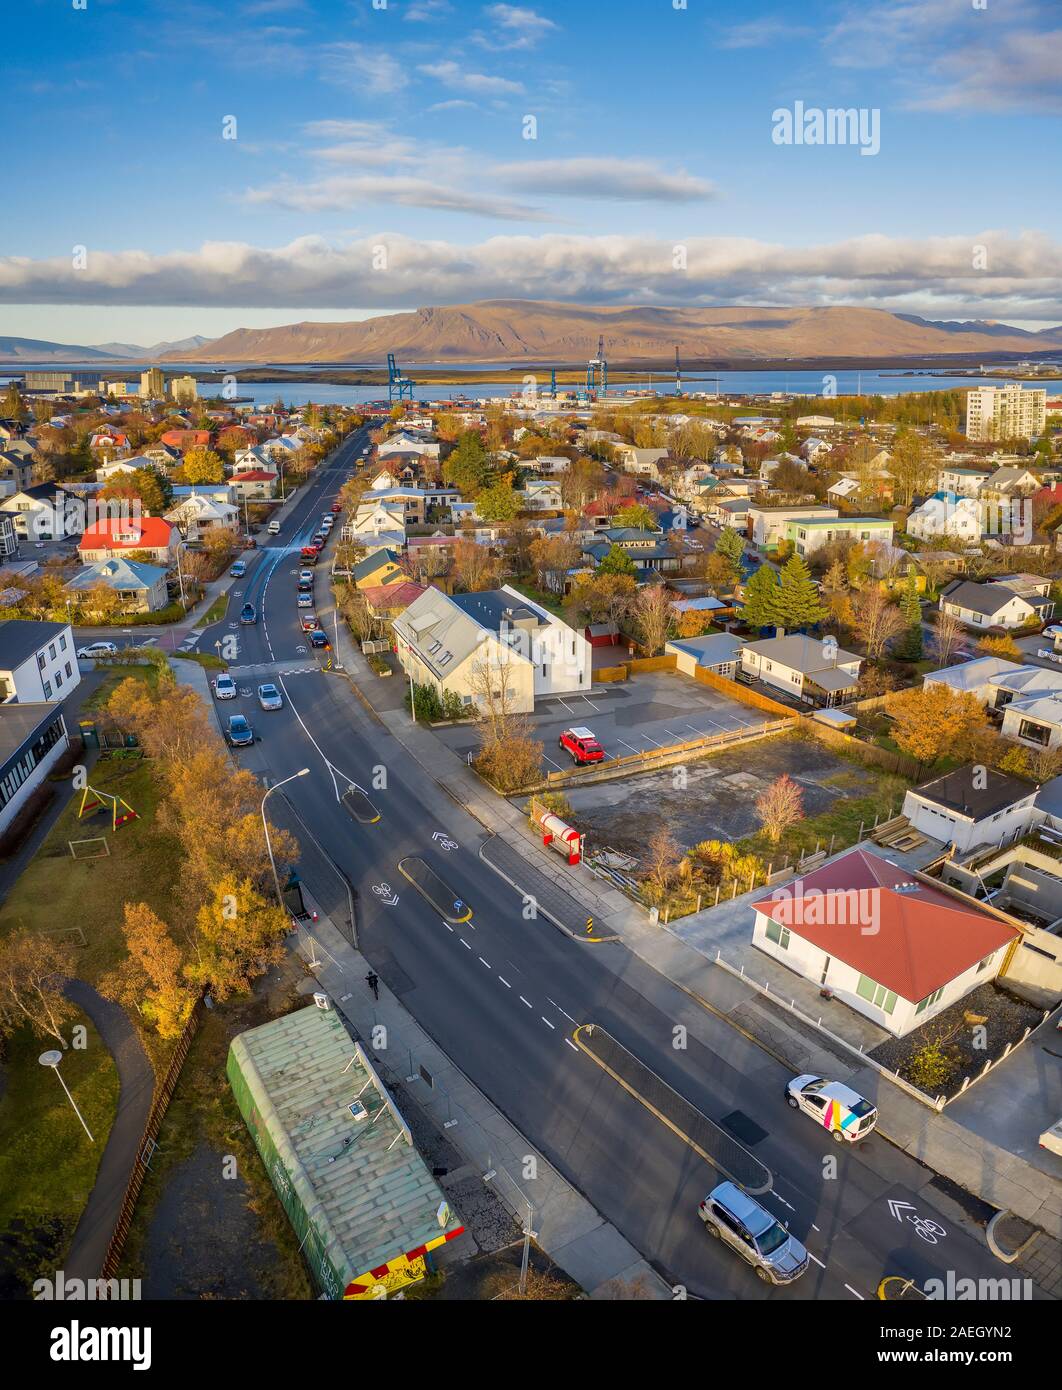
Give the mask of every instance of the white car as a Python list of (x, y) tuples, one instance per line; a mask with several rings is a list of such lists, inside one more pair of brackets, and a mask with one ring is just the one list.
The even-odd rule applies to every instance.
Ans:
[(310, 592), (300, 592), (297, 597), (297, 606), (300, 608), (312, 608), (314, 603), (314, 595)]
[(214, 687), (215, 695), (218, 700), (236, 699), (238, 692), (237, 687), (232, 677), (226, 674), (221, 674), (214, 680)]
[(1055, 638), (1062, 634), (1062, 625), (1056, 624), (1050, 624), (1042, 630), (1042, 636), (1051, 638)]
[(791, 1108), (802, 1110), (830, 1132), (833, 1139), (838, 1143), (855, 1142), (866, 1137), (876, 1126), (878, 1114), (876, 1107), (844, 1083), (828, 1081), (812, 1074), (801, 1074), (787, 1084), (785, 1094), (787, 1102)]
[(114, 655), (118, 650), (116, 643), (105, 641), (99, 641), (77, 649), (76, 655), (80, 659), (94, 659)]

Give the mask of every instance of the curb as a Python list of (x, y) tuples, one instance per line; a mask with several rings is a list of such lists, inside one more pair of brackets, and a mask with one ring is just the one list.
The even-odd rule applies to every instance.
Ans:
[(1034, 1243), (1037, 1238), (1039, 1231), (1034, 1228), (1022, 1243), (1011, 1253), (1006, 1253), (998, 1243), (995, 1236), (995, 1228), (1001, 1219), (1012, 1214), (1006, 1210), (999, 1210), (989, 1221), (986, 1228), (986, 1240), (990, 1250), (995, 1257), (1006, 1264), (1012, 1264)]
[[(571, 940), (581, 944), (591, 944), (614, 943), (622, 940), (618, 935), (602, 936), (579, 935), (563, 923), (538, 902), (536, 909)], [(491, 842), (487, 840), (479, 849), (478, 856), (488, 867), (517, 891), (526, 896), (526, 889), (484, 856), (483, 852)], [(494, 831), (491, 838), (501, 838)]]

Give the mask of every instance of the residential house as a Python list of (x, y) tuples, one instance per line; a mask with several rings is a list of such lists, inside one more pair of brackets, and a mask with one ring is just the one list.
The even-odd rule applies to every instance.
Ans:
[(563, 509), (563, 500), (560, 486), (548, 480), (529, 480), (524, 483), (521, 499), (523, 510), (535, 512), (548, 511), (558, 511)]
[(156, 612), (166, 607), (169, 601), (166, 569), (119, 557), (114, 557), (86, 565), (65, 587), (72, 594), (79, 595), (103, 585), (115, 590), (123, 602), (123, 612)]
[(142, 456), (147, 459), (150, 463), (164, 473), (179, 465), (181, 460), (181, 452), (177, 449), (160, 442), (153, 445), (147, 446), (142, 449)]
[(938, 491), (912, 510), (906, 522), (906, 531), (910, 536), (923, 540), (944, 536), (953, 537), (973, 546), (980, 542), (984, 528), (984, 508), (980, 500), (973, 496), (961, 496), (953, 491)]
[(1020, 935), (1019, 929), (962, 893), (912, 877), (911, 873), (861, 847), (853, 847), (803, 878), (772, 891), (754, 904), (753, 945), (895, 1036), (903, 1037), (961, 999), (977, 986), (995, 978)]
[(999, 627), (1010, 630), (1045, 621), (1053, 610), (1053, 602), (1049, 596), (1035, 595), (1027, 597), (1002, 579), (988, 584), (956, 578), (941, 591), (939, 603), (940, 611), (949, 613), (965, 625), (977, 629)]
[(278, 480), (277, 473), (262, 469), (256, 469), (232, 474), (228, 480), (240, 501), (267, 500), (276, 497)]
[(998, 657), (986, 656), (924, 674), (923, 687), (942, 684), (954, 692), (972, 694), (981, 704), (992, 708), (996, 707), (998, 680), (1016, 673), (1041, 670), (1041, 668), (1024, 666)]
[(209, 448), (211, 441), (211, 431), (187, 428), (176, 428), (164, 432), (159, 438), (159, 442), (164, 445), (178, 450), (182, 455), (194, 448)]
[(827, 489), (827, 496), (834, 505), (855, 505), (858, 500), (860, 489), (858, 480), (843, 475)]
[(239, 529), (239, 512), (237, 507), (226, 501), (219, 501), (197, 492), (181, 500), (163, 515), (178, 529), (185, 540), (196, 541), (204, 532)]
[(432, 588), (415, 600), (393, 625), (400, 665), (415, 683), (429, 685), (441, 693), (454, 692), (466, 706), (488, 707), (487, 682), (498, 681), (493, 699), (504, 700), (509, 712), (532, 712), (537, 697), (586, 691), (591, 685), (590, 645), (583, 636), (508, 585), (498, 590), (448, 596)]
[(766, 550), (776, 549), (780, 542), (786, 539), (787, 526), (790, 521), (837, 520), (840, 514), (836, 507), (819, 504), (773, 507), (761, 503), (748, 506), (748, 518), (752, 540), (757, 547)]
[(832, 450), (832, 445), (825, 440), (814, 436), (806, 439), (800, 446), (800, 453), (809, 465), (813, 465), (824, 459)]
[(981, 469), (974, 469), (957, 466), (942, 466), (938, 472), (937, 491), (944, 493), (953, 493), (960, 497), (977, 497), (991, 473)]
[(707, 670), (727, 679), (735, 679), (740, 666), (740, 654), (744, 644), (742, 639), (729, 633), (716, 633), (694, 638), (669, 640), (665, 646), (665, 654), (674, 654), (677, 659), (677, 671), (692, 677), (698, 668)]
[(784, 538), (791, 544), (799, 555), (806, 558), (836, 540), (845, 539), (861, 544), (883, 543), (891, 545), (893, 534), (892, 521), (872, 517), (860, 516), (830, 519), (804, 518), (787, 521)]
[(180, 536), (176, 528), (163, 518), (141, 517), (134, 518), (109, 519), (98, 522), (84, 531), (78, 546), (81, 559), (84, 564), (141, 551), (150, 561), (165, 566), (174, 563), (180, 543)]
[(740, 670), (743, 677), (772, 686), (805, 703), (825, 707), (841, 704), (855, 696), (863, 658), (839, 648), (834, 640), (822, 641), (799, 633), (748, 643), (742, 648)]
[(0, 704), (0, 833), (6, 831), (69, 748), (69, 738), (62, 712), (53, 703)]
[(931, 838), (952, 846), (955, 854), (963, 855), (981, 845), (999, 844), (1027, 831), (1040, 786), (987, 767), (969, 765), (954, 770), (906, 792), (902, 811), (915, 829)]
[(659, 481), (661, 476), (659, 466), (669, 458), (669, 449), (657, 447), (640, 448), (627, 444), (617, 444), (612, 447), (616, 463), (629, 473)]
[(109, 456), (126, 453), (130, 450), (130, 442), (128, 436), (123, 432), (116, 430), (104, 429), (94, 433), (90, 440), (90, 449), (94, 452), (99, 452)]
[(1005, 705), (1001, 734), (1031, 748), (1054, 750), (1062, 744), (1062, 692), (1053, 694), (1031, 695), (1015, 698)]
[(426, 439), (402, 430), (381, 443), (377, 448), (377, 458), (382, 461), (388, 458), (398, 456), (409, 458), (424, 458), (438, 460), (441, 452), (441, 445), (436, 441)]
[(407, 579), (403, 582), (391, 583), (363, 587), (360, 591), (367, 605), (371, 617), (379, 623), (390, 624), (399, 617), (422, 595), (428, 591), (428, 587)]
[(81, 682), (72, 630), (69, 623), (10, 619), (0, 621), (0, 700), (4, 703), (37, 703), (63, 699)]
[(11, 495), (32, 486), (33, 462), (32, 453), (28, 456), (6, 449), (0, 452), (0, 495)]
[(398, 553), (386, 548), (381, 548), (368, 555), (354, 565), (352, 573), (357, 590), (407, 582), (409, 578), (408, 572), (402, 567)]
[(537, 456), (525, 465), (537, 473), (550, 476), (566, 473), (571, 469), (571, 460), (566, 456), (552, 455)]
[(237, 474), (248, 472), (265, 472), (279, 477), (278, 455), (263, 445), (255, 445), (234, 450), (232, 462), (225, 465), (226, 471)]
[(0, 500), (0, 510), (11, 517), (17, 540), (32, 542), (64, 539), (80, 533), (84, 518), (84, 507), (71, 493), (54, 483), (43, 483), (23, 489)]
[(981, 488), (979, 495), (983, 498), (999, 498), (1030, 497), (1040, 489), (1040, 478), (1026, 467), (1001, 467), (987, 477)]
[(12, 517), (0, 511), (0, 563), (7, 562), (18, 554), (18, 542)]

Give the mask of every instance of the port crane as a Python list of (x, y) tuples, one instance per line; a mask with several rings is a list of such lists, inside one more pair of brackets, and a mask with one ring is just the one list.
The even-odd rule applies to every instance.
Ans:
[(391, 403), (404, 400), (412, 401), (415, 382), (411, 379), (402, 375), (397, 365), (394, 353), (389, 353), (387, 358), (388, 370), (388, 398)]
[(586, 385), (586, 391), (589, 399), (594, 399), (599, 393), (602, 397), (607, 394), (608, 384), (608, 365), (604, 350), (604, 336), (600, 335), (596, 357), (589, 360), (587, 364)]

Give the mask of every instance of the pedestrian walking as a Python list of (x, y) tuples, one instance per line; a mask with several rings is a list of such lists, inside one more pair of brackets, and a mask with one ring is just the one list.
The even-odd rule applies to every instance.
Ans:
[(370, 971), (365, 978), (367, 983), (372, 991), (375, 1000), (379, 1000), (379, 976), (374, 972)]

